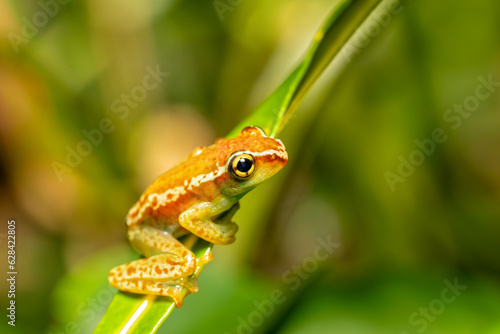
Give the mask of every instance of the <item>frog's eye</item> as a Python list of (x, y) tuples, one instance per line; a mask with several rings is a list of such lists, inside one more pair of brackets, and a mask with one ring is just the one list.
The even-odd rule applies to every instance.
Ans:
[(255, 169), (255, 161), (253, 156), (249, 154), (245, 153), (241, 153), (234, 156), (231, 160), (229, 165), (231, 173), (236, 177), (241, 179), (249, 177), (253, 173)]

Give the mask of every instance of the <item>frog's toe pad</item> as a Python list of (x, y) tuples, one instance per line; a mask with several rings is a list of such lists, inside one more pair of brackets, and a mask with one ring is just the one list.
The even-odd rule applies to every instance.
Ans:
[(198, 287), (196, 282), (192, 280), (181, 280), (169, 282), (155, 282), (139, 280), (140, 281), (122, 281), (117, 284), (111, 284), (115, 287), (122, 291), (141, 294), (150, 294), (163, 296), (172, 298), (174, 301), (177, 307), (181, 307), (183, 303), (183, 300), (187, 294), (198, 292)]

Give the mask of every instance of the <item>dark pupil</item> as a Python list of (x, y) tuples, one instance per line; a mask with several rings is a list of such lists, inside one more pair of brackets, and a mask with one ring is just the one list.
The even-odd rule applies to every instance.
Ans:
[(246, 158), (240, 158), (237, 164), (237, 170), (243, 173), (244, 173), (248, 172), (251, 168), (252, 166), (252, 162), (250, 159)]

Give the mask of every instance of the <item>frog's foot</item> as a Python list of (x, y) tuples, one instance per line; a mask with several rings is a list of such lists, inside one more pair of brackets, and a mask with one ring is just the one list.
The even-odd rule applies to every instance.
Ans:
[(215, 223), (222, 225), (226, 225), (235, 224), (231, 221), (234, 215), (240, 207), (239, 201), (235, 203), (229, 210), (225, 212), (215, 219), (214, 220)]
[[(111, 285), (123, 291), (144, 294), (152, 294), (171, 297), (174, 301), (177, 307), (183, 306), (183, 299), (190, 293), (196, 293), (198, 290), (198, 277), (206, 263), (212, 261), (212, 252), (209, 253), (196, 259), (196, 269), (192, 273), (190, 269), (182, 275), (189, 275), (177, 279), (165, 281), (147, 280), (147, 275), (138, 275), (143, 278), (134, 278), (134, 274), (137, 273), (136, 262), (142, 261), (141, 260), (135, 261), (115, 268), (110, 272), (109, 279)], [(157, 263), (154, 258), (150, 262)], [(150, 260), (149, 258), (143, 260)], [(139, 266), (143, 267), (140, 263)], [(134, 273), (134, 267), (136, 271)], [(155, 268), (155, 272), (158, 270)]]
[(152, 294), (156, 295), (165, 296), (172, 298), (178, 308), (183, 305), (183, 301), (186, 295), (192, 292), (197, 292), (197, 286), (196, 287), (196, 291), (185, 290), (183, 285), (177, 284), (172, 283), (174, 282), (163, 282), (141, 281), (126, 281), (121, 284), (120, 290), (128, 292), (137, 293), (145, 293), (146, 290), (148, 294)]
[(229, 210), (218, 217), (214, 219), (214, 223), (218, 225), (222, 229), (226, 230), (228, 235), (232, 237), (229, 239), (233, 241), (230, 241), (230, 243), (234, 242), (234, 236), (238, 230), (238, 226), (236, 223), (232, 222), (232, 219), (234, 215), (240, 207), (239, 202), (236, 202), (236, 204), (232, 206)]
[(172, 297), (179, 308), (182, 304), (182, 300), (186, 294), (197, 292), (198, 288), (196, 280), (189, 277), (195, 271), (196, 265), (196, 260), (191, 252), (187, 251), (191, 256), (187, 255), (188, 259), (180, 263), (172, 259), (170, 255), (164, 254), (153, 256), (149, 258), (142, 259), (119, 266), (111, 270), (108, 278), (111, 285), (120, 290), (128, 292), (144, 294), (152, 294)]
[(196, 266), (202, 268), (213, 259), (213, 255), (211, 251), (208, 252), (208, 253), (200, 257), (196, 258)]
[(153, 294), (172, 297), (179, 307), (182, 303), (183, 296), (191, 292), (196, 292), (198, 288), (195, 280), (188, 277), (195, 272), (197, 261), (195, 255), (180, 242), (164, 231), (148, 226), (140, 225), (129, 230), (129, 238), (136, 249), (148, 257), (119, 266), (111, 270), (109, 277), (109, 281), (112, 286), (124, 291), (145, 294)]

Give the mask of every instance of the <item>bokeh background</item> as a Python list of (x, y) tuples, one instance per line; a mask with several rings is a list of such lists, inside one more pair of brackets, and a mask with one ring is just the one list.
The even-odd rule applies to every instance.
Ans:
[[(399, 12), (386, 19), (383, 27), (360, 46), (341, 73), (333, 66), (317, 83), (280, 136), (291, 153), (288, 168), (247, 196), (234, 220), (241, 226), (235, 245), (214, 248), (214, 259), (201, 274), (199, 294), (187, 296), (184, 307), (173, 312), (158, 333), (500, 333), (500, 86), (480, 87), (481, 79), (500, 82), (500, 2), (493, 0), (402, 1)], [(107, 284), (108, 269), (136, 257), (126, 241), (124, 216), (148, 184), (197, 146), (206, 145), (226, 134), (282, 82), (299, 60), (334, 2), (325, 0), (219, 1), (217, 10), (212, 1), (5, 0), (0, 1), (0, 206), (2, 214), (1, 249), (6, 254), (6, 219), (17, 220), (17, 321), (12, 333), (90, 333), (95, 328), (115, 292)], [(435, 128), (441, 128), (446, 139), (427, 147), (429, 154), (419, 154), (416, 141), (429, 142)], [(336, 244), (327, 258), (314, 262), (315, 249), (328, 241)], [(160, 69), (155, 88), (144, 89), (145, 77)], [(471, 112), (460, 114), (449, 109), (466, 102)], [(406, 175), (390, 186), (387, 172)], [(94, 145), (84, 146), (85, 132), (94, 133)], [(415, 168), (400, 166), (414, 157)], [(102, 127), (108, 131), (100, 137), (94, 130)], [(6, 279), (1, 279), (2, 292), (7, 290)], [(6, 255), (1, 256), (2, 268), (6, 268)], [(85, 152), (78, 159), (71, 150)], [(473, 99), (478, 90), (485, 99)]]

